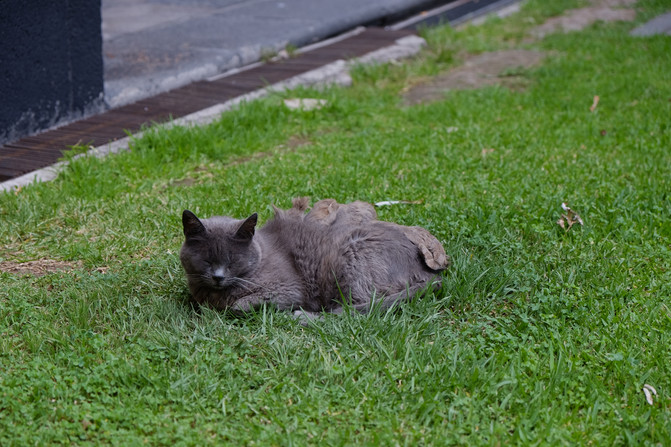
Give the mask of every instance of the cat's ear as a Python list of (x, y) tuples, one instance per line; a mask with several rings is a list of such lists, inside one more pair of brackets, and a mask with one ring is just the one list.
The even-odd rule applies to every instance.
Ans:
[(235, 236), (237, 239), (246, 240), (250, 240), (253, 236), (255, 232), (255, 227), (257, 223), (258, 218), (257, 213), (254, 213), (243, 222), (238, 229)]
[(183, 211), (182, 219), (184, 234), (186, 238), (199, 235), (205, 233), (205, 228), (201, 222), (196, 216), (195, 214), (188, 210)]

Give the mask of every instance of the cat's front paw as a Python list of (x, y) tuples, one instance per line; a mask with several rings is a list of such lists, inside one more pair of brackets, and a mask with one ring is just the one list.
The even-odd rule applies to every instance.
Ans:
[(293, 316), (301, 325), (306, 327), (310, 325), (310, 321), (323, 320), (323, 316), (317, 313), (300, 310), (293, 311)]

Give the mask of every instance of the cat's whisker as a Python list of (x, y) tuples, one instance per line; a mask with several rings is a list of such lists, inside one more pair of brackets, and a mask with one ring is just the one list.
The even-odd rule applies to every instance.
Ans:
[(266, 290), (270, 290), (269, 288), (261, 285), (252, 281), (243, 278), (237, 277), (233, 277), (235, 278), (230, 278), (235, 281), (236, 285), (238, 285), (242, 287), (244, 287), (248, 290), (252, 290), (252, 288), (258, 288)]
[[(224, 282), (228, 283), (227, 286), (238, 286), (248, 290), (258, 289), (269, 290), (269, 288), (261, 285), (252, 281), (243, 278), (237, 277), (230, 277)], [(209, 282), (212, 281), (212, 277), (209, 275), (194, 273), (186, 273), (187, 277), (189, 278), (201, 280), (205, 282)], [(204, 283), (200, 288), (205, 288), (207, 287)]]
[(201, 274), (190, 273), (186, 273), (187, 277), (205, 279), (209, 279), (209, 276)]

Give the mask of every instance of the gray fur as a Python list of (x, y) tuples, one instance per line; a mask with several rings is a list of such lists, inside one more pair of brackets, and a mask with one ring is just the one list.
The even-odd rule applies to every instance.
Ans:
[(298, 198), (289, 210), (275, 209), (275, 216), (261, 228), (256, 230), (256, 213), (243, 221), (221, 216), (201, 220), (188, 210), (183, 213), (185, 241), (180, 251), (180, 259), (186, 273), (191, 294), (196, 302), (210, 305), (217, 309), (244, 312), (270, 302), (279, 309), (310, 312), (342, 312), (343, 299), (358, 311), (367, 312), (375, 295), (382, 309), (411, 298), (423, 289), (440, 287), (439, 272), (447, 268), (449, 261), (441, 244), (424, 228), (403, 226), (378, 220), (373, 206), (362, 201), (344, 205), (332, 199), (321, 200), (307, 215), (308, 203), (307, 198)]

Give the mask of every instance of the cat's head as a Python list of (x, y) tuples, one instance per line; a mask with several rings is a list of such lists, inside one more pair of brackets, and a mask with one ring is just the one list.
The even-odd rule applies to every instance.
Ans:
[(224, 289), (236, 286), (244, 286), (247, 277), (253, 274), (258, 264), (260, 255), (259, 246), (254, 240), (255, 229), (258, 219), (256, 212), (244, 220), (238, 220), (226, 217), (214, 217), (207, 219), (200, 219), (190, 211), (184, 210), (182, 220), (185, 239), (180, 252), (180, 259), (190, 284), (213, 289)]

